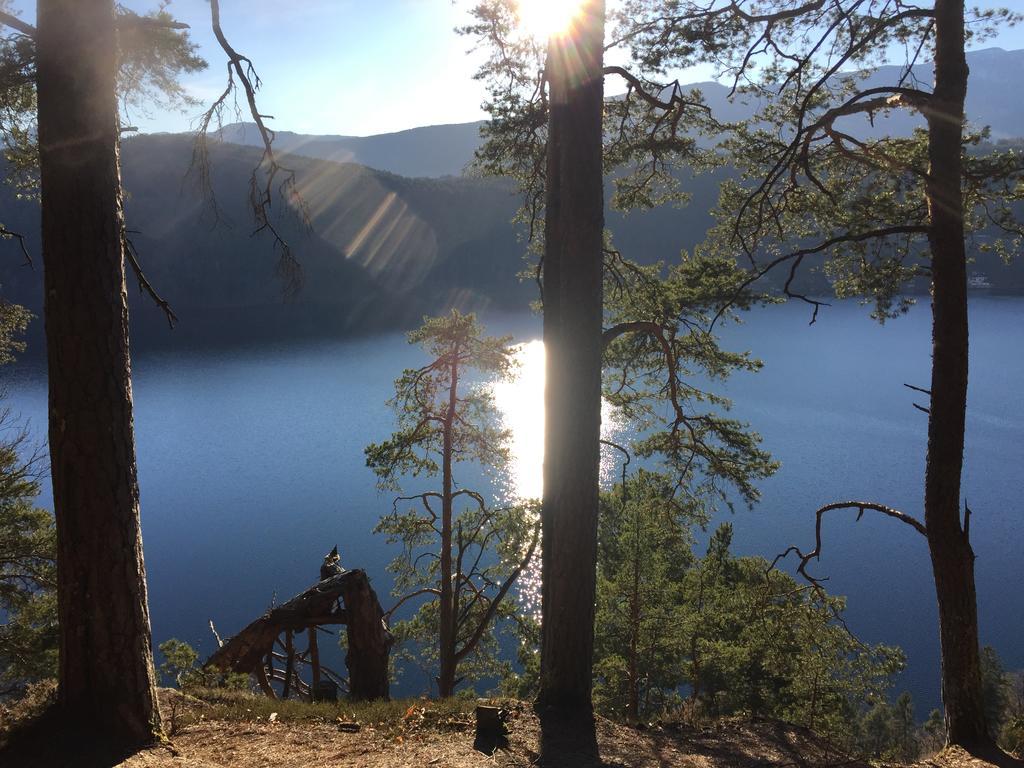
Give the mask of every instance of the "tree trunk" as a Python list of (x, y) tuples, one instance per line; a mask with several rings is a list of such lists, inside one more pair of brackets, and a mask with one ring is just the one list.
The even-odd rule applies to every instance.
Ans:
[(115, 90), (117, 59), (113, 0), (40, 0), (38, 7), (37, 66), (43, 257), (45, 270), (45, 325), (48, 355), (50, 460), (58, 546), (58, 599), (61, 630), (58, 701), (68, 715), (93, 726), (96, 740), (118, 750), (153, 742), (161, 727), (155, 691), (136, 475), (123, 249), (123, 216), (119, 166), (119, 125)]
[(389, 700), (389, 654), (393, 640), (384, 623), (382, 610), (377, 597), (364, 574), (360, 579), (346, 581), (343, 598), (348, 613), (347, 632), (348, 648), (346, 656), (346, 664), (349, 674), (349, 695), (352, 700)]
[(639, 722), (640, 675), (639, 647), (641, 627), (641, 582), (640, 511), (637, 507), (634, 516), (634, 550), (632, 560), (632, 579), (629, 610), (630, 614), (630, 629), (628, 671), (629, 686), (626, 717), (634, 722)]
[(321, 672), (318, 643), (317, 628), (314, 624), (307, 628), (308, 642), (308, 648), (311, 670), (311, 700), (316, 701), (320, 695)]
[(604, 2), (592, 0), (585, 5), (570, 34), (550, 40), (548, 55), (550, 110), (547, 156), (545, 249), (543, 270), (544, 334), (546, 353), (545, 434), (542, 561), (543, 581), (541, 678), (539, 704), (589, 711), (591, 703), (601, 408), (603, 213), (602, 166), (603, 59)]
[(935, 89), (927, 116), (929, 137), (929, 177), (926, 190), (929, 214), (929, 238), (932, 254), (933, 357), (925, 487), (925, 521), (938, 602), (940, 626), (942, 693), (948, 742), (972, 749), (993, 744), (987, 731), (982, 700), (973, 553), (969, 540), (968, 517), (960, 524), (960, 487), (963, 458), (968, 372), (968, 323), (961, 162), (963, 121), (968, 72), (964, 50), (964, 0), (937, 0), (935, 4)]
[(452, 576), (453, 499), (454, 485), (452, 473), (453, 449), (453, 432), (456, 415), (458, 378), (458, 350), (453, 348), (449, 371), (449, 400), (444, 421), (442, 456), (442, 525), (439, 569), (440, 573), (439, 618), (439, 665), (438, 690), (440, 698), (447, 698), (454, 695), (456, 658), (456, 623)]

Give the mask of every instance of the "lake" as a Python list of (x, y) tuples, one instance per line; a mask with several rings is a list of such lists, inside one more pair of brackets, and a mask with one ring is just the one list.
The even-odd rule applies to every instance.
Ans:
[[(394, 420), (385, 403), (400, 368), (418, 365), (422, 357), (398, 333), (347, 341), (321, 341), (192, 353), (139, 353), (134, 363), (135, 416), (143, 525), (154, 643), (178, 636), (207, 655), (214, 647), (209, 621), (225, 636), (235, 633), (276, 599), (284, 600), (315, 582), (322, 556), (337, 542), (344, 566), (367, 569), (386, 608), (391, 602), (385, 565), (397, 552), (371, 531), (391, 499), (377, 493), (363, 457), (364, 445), (389, 435)], [(721, 512), (734, 523), (737, 552), (772, 557), (791, 544), (813, 548), (813, 511), (830, 500), (873, 499), (921, 517), (926, 417), (911, 405), (919, 396), (902, 385), (928, 386), (930, 317), (925, 306), (881, 327), (868, 318), (866, 309), (847, 303), (824, 309), (813, 327), (807, 308), (793, 304), (753, 311), (744, 326), (722, 329), (730, 348), (750, 349), (767, 364), (761, 373), (737, 376), (723, 388), (735, 403), (734, 414), (752, 424), (783, 468), (762, 486), (763, 500), (753, 511)], [(1024, 379), (1024, 299), (973, 299), (970, 394), (964, 493), (972, 509), (982, 642), (996, 646), (1008, 668), (1024, 668), (1024, 595), (1020, 554), (1024, 533), (1024, 408), (1019, 389)], [(939, 703), (937, 619), (925, 541), (904, 524), (847, 511), (826, 519), (824, 557), (811, 572), (830, 576), (829, 590), (849, 597), (848, 623), (864, 640), (902, 645), (910, 662), (898, 685), (913, 692), (919, 719)], [(536, 492), (540, 434), (536, 392), (542, 387), (542, 347), (528, 345), (524, 384), (498, 394), (517, 430), (515, 484)], [(45, 435), (46, 386), (40, 362), (28, 360), (4, 372), (10, 403), (41, 441)], [(511, 333), (522, 343), (539, 338), (539, 319), (526, 315), (488, 318), (489, 333)], [(395, 690), (419, 694), (422, 679), (410, 675)], [(50, 506), (48, 488), (40, 503)]]

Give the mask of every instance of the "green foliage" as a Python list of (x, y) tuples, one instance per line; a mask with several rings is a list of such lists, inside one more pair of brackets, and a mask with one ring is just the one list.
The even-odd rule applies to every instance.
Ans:
[(1009, 753), (1020, 755), (1024, 753), (1024, 672), (1007, 672), (995, 648), (985, 645), (981, 650), (981, 669), (983, 702), (986, 719), (991, 733), (996, 736), (1000, 746)]
[(25, 331), (32, 316), (24, 307), (10, 303), (0, 299), (0, 366), (13, 361), (15, 353), (20, 353), (24, 351), (26, 344), (18, 338)]
[[(748, 505), (757, 499), (756, 481), (773, 473), (777, 466), (760, 447), (760, 437), (741, 422), (727, 417), (730, 402), (699, 382), (720, 383), (733, 372), (757, 370), (761, 365), (748, 354), (728, 352), (719, 346), (713, 323), (738, 321), (738, 313), (765, 299), (745, 288), (746, 274), (730, 255), (682, 255), (678, 262), (641, 265), (614, 247), (609, 234), (604, 250), (605, 397), (636, 430), (635, 452), (642, 458), (657, 457), (678, 479), (677, 487), (688, 503), (712, 507), (735, 489)], [(655, 82), (661, 70), (643, 65), (635, 72), (613, 66), (608, 76), (622, 78), (628, 91), (620, 98), (605, 100), (603, 163), (615, 186), (611, 205), (625, 211), (687, 201), (679, 186), (680, 175), (719, 166), (723, 158), (695, 141), (702, 130), (717, 130), (699, 91), (684, 92), (680, 86)], [(517, 28), (517, 4), (512, 0), (481, 0), (471, 12), (475, 21), (461, 31), (477, 39), (489, 54), (477, 76), (488, 85), (490, 118), (475, 164), (479, 172), (514, 178), (524, 198), (519, 218), (527, 223), (532, 251), (541, 251), (548, 108), (547, 84), (544, 77), (544, 46)], [(635, 46), (629, 35), (615, 35), (612, 45), (632, 51)]]
[[(690, 526), (707, 522), (700, 506), (688, 506), (676, 499), (670, 478), (642, 471), (603, 497), (600, 529), (595, 680), (595, 703), (609, 714), (650, 719), (672, 708), (687, 688), (690, 711), (712, 717), (733, 715), (768, 716), (804, 725), (843, 744), (853, 745), (857, 738), (856, 723), (866, 702), (884, 702), (893, 675), (903, 667), (903, 654), (893, 647), (865, 645), (851, 635), (841, 620), (844, 602), (770, 567), (762, 558), (733, 556), (731, 552), (732, 526), (724, 523), (712, 534), (705, 557), (694, 559)], [(909, 753), (913, 736), (913, 715), (909, 699), (901, 699), (897, 708), (903, 720), (900, 729), (890, 728), (890, 710), (879, 709), (875, 719), (886, 713), (884, 733), (874, 734), (888, 746), (899, 732), (902, 747)], [(869, 718), (863, 728), (877, 730), (882, 727)]]
[(922, 727), (923, 740), (925, 748), (929, 751), (938, 751), (944, 746), (946, 734), (943, 714), (940, 709), (933, 709), (926, 720)]
[[(532, 556), (539, 536), (533, 503), (519, 503), (501, 507), (488, 503), (480, 493), (458, 484), (454, 474), (459, 465), (471, 464), (492, 480), (508, 461), (508, 431), (502, 426), (489, 388), (466, 377), (506, 378), (513, 373), (514, 361), (510, 338), (485, 338), (474, 316), (452, 311), (448, 316), (425, 319), (421, 328), (409, 334), (409, 342), (421, 345), (431, 358), (423, 368), (405, 370), (395, 383), (395, 396), (389, 401), (397, 416), (398, 430), (385, 441), (366, 447), (367, 464), (377, 475), (379, 489), (401, 493), (401, 478), (441, 478), (441, 488), (396, 498), (392, 512), (382, 517), (375, 530), (403, 550), (388, 567), (395, 576), (395, 596), (400, 598), (393, 611), (410, 599), (421, 600), (417, 613), (391, 628), (400, 646), (398, 656), (431, 671), (448, 663), (458, 670), (458, 681), (500, 675), (494, 624), (510, 616), (512, 609), (504, 597)], [(452, 643), (444, 644), (439, 638), (446, 610), (452, 623)], [(445, 604), (446, 584), (451, 586), (451, 600)]]
[(907, 692), (902, 692), (893, 705), (885, 700), (878, 700), (862, 715), (856, 725), (855, 737), (852, 746), (857, 753), (876, 760), (894, 760), (903, 763), (913, 762), (920, 754), (921, 744), (914, 718), (912, 696)]
[[(0, 408), (0, 620), (0, 696), (23, 689), (27, 682), (55, 676), (57, 665), (57, 609), (55, 592), (56, 582), (56, 537), (53, 517), (48, 511), (35, 507), (34, 501), (39, 492), (42, 455), (31, 446), (28, 432), (17, 423), (8, 408)], [(14, 337), (25, 328), (29, 315), (20, 307), (4, 303), (0, 308), (0, 363), (10, 361), (12, 352), (24, 348)]]
[[(208, 63), (198, 55), (198, 46), (191, 41), (188, 31), (167, 26), (175, 20), (167, 10), (171, 0), (160, 0), (156, 9), (146, 14), (139, 14), (118, 5), (120, 57), (118, 88), (123, 120), (128, 125), (132, 109), (145, 115), (148, 106), (184, 110), (199, 103), (180, 85), (179, 77), (206, 69)], [(6, 180), (26, 195), (35, 195), (38, 187), (38, 163), (36, 143), (35, 50), (34, 40), (22, 32), (9, 33), (0, 40), (0, 140), (10, 171)], [(11, 12), (11, 0), (2, 0), (0, 10)]]
[(529, 701), (535, 699), (539, 691), (540, 675), (540, 659), (541, 627), (539, 618), (527, 612), (521, 612), (511, 618), (514, 620), (513, 631), (516, 641), (516, 665), (506, 662), (502, 674), (500, 689), (502, 695), (522, 701)]
[(1008, 697), (1003, 726), (999, 735), (999, 744), (1006, 751), (1019, 757), (1024, 757), (1024, 672), (1018, 671), (1008, 675)]
[(1009, 679), (996, 650), (991, 646), (984, 646), (981, 650), (980, 660), (983, 704), (986, 720), (991, 734), (998, 734), (1006, 718), (1010, 699)]
[[(421, 345), (433, 360), (420, 369), (407, 369), (395, 382), (395, 395), (389, 402), (397, 417), (398, 429), (387, 441), (366, 447), (367, 465), (376, 473), (381, 490), (398, 490), (400, 477), (434, 476), (440, 469), (441, 451), (444, 435), (443, 424), (449, 405), (448, 396), (452, 387), (460, 387), (460, 378), (469, 369), (498, 378), (507, 378), (513, 370), (514, 360), (510, 337), (484, 338), (474, 315), (463, 315), (455, 309), (448, 317), (425, 318), (422, 326), (408, 335), (409, 343)], [(502, 428), (490, 393), (486, 388), (469, 386), (469, 392), (457, 395), (456, 410), (458, 417), (453, 425), (453, 462), (475, 462), (489, 472), (500, 468), (508, 461), (508, 431)]]
[[(172, 0), (160, 0), (158, 8), (141, 16), (123, 7), (118, 10), (121, 27), (118, 37), (121, 55), (118, 86), (124, 108), (133, 108), (144, 112), (149, 106), (182, 111), (200, 104), (179, 82), (181, 76), (205, 70), (209, 64), (198, 54), (198, 45), (192, 42), (188, 31), (175, 29), (168, 25), (175, 21), (168, 9)], [(144, 23), (131, 23), (141, 19)]]
[(849, 723), (865, 701), (882, 700), (894, 674), (904, 666), (902, 653), (893, 647), (865, 645), (852, 636), (841, 619), (846, 600), (797, 582), (790, 576), (772, 568), (762, 558), (734, 558), (729, 551), (731, 528), (723, 526), (712, 540), (707, 554), (687, 576), (687, 597), (693, 607), (690, 623), (693, 696), (709, 714), (729, 714), (737, 712), (776, 717), (805, 725), (840, 742), (850, 741)]
[[(726, 416), (732, 402), (700, 382), (721, 383), (736, 371), (756, 372), (763, 364), (746, 353), (724, 351), (713, 331), (713, 322), (739, 322), (736, 310), (746, 310), (763, 298), (744, 290), (744, 273), (729, 259), (686, 257), (668, 269), (661, 263), (642, 268), (611, 249), (606, 262), (605, 308), (606, 312), (605, 397), (638, 432), (632, 448), (640, 458), (656, 457), (677, 480), (677, 491), (686, 497), (686, 505), (699, 506), (708, 514), (718, 500), (729, 504), (728, 492), (735, 489), (746, 504), (753, 504), (759, 496), (755, 481), (769, 476), (779, 467), (760, 446), (760, 437), (745, 424)], [(719, 316), (718, 308), (729, 299), (734, 307)]]
[(670, 478), (641, 470), (601, 498), (599, 540), (594, 679), (594, 702), (597, 709), (633, 720), (648, 718), (667, 709), (678, 700), (677, 690), (687, 680), (685, 634), (675, 630), (687, 620), (683, 580), (693, 561), (690, 527), (693, 522), (706, 523), (700, 512), (675, 500)]
[(184, 686), (190, 675), (194, 674), (198, 653), (188, 644), (174, 637), (158, 645), (158, 649), (164, 657), (164, 661), (159, 666), (158, 670), (165, 680), (180, 687)]
[[(717, 213), (719, 223), (710, 234), (707, 250), (729, 257), (741, 252), (761, 273), (779, 266), (787, 273), (784, 292), (809, 301), (806, 292), (832, 288), (838, 297), (858, 297), (874, 305), (873, 315), (880, 321), (906, 311), (912, 300), (905, 293), (927, 289), (929, 275), (928, 136), (922, 129), (907, 137), (892, 137), (886, 118), (901, 112), (922, 123), (932, 106), (912, 71), (934, 53), (935, 26), (927, 8), (905, 14), (902, 5), (875, 1), (796, 7), (784, 2), (761, 3), (751, 16), (739, 5), (712, 9), (705, 3), (686, 0), (666, 6), (655, 0), (629, 0), (620, 10), (615, 37), (629, 41), (633, 62), (640, 69), (664, 73), (709, 60), (730, 76), (741, 98), (758, 105), (756, 115), (740, 123), (722, 125), (720, 149), (740, 171), (740, 178), (724, 183)], [(966, 227), (979, 251), (992, 250), (1007, 258), (1021, 246), (1021, 202), (1024, 198), (1024, 155), (1013, 144), (979, 146), (988, 140), (985, 130), (965, 137), (961, 150)], [(975, 44), (1001, 27), (1021, 21), (1021, 15), (1004, 10), (968, 9), (966, 34)], [(907, 50), (907, 60), (887, 70), (877, 70), (899, 48)]]
[(197, 667), (198, 655), (197, 651), (187, 643), (176, 638), (172, 638), (158, 645), (158, 649), (165, 659), (157, 668), (164, 681), (183, 690), (206, 689), (220, 688), (235, 691), (246, 691), (250, 689), (249, 675), (236, 673), (224, 673), (218, 670)]

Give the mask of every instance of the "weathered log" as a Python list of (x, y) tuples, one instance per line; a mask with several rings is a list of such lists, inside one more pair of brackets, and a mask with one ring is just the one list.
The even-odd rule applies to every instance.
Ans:
[[(392, 639), (383, 621), (383, 611), (364, 571), (351, 570), (322, 581), (277, 607), (268, 611), (225, 642), (203, 665), (242, 674), (256, 674), (262, 685), (266, 679), (265, 660), (272, 653), (276, 638), (283, 632), (295, 632), (325, 624), (347, 624), (348, 648), (346, 659), (349, 675), (349, 691), (351, 698), (362, 700), (389, 698), (388, 661)], [(339, 599), (343, 601), (344, 609), (337, 606)], [(297, 670), (294, 677), (299, 684)]]
[(312, 688), (314, 699), (318, 696), (321, 682), (319, 652), (317, 635), (315, 626), (310, 626), (308, 630), (310, 660), (312, 671)]
[(282, 694), (282, 699), (288, 699), (291, 688), (291, 680), (294, 673), (295, 661), (295, 654), (293, 640), (293, 631), (289, 629), (285, 631), (286, 641), (285, 645), (286, 651), (286, 665), (284, 675), (284, 686)]
[(346, 666), (349, 672), (349, 697), (354, 700), (389, 699), (388, 661), (393, 638), (387, 629), (379, 602), (365, 575), (362, 579), (352, 579), (344, 582), (342, 586), (343, 600), (348, 613)]

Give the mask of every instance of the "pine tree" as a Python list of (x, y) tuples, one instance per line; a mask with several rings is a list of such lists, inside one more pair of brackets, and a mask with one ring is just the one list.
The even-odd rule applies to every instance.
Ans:
[[(999, 9), (966, 14), (964, 0), (940, 0), (922, 4), (836, 0), (828, 3), (740, 2), (711, 7), (701, 2), (677, 2), (667, 14), (661, 3), (637, 0), (626, 5), (618, 35), (632, 40), (638, 59), (658, 70), (711, 60), (732, 77), (735, 86), (762, 102), (755, 118), (731, 130), (724, 148), (740, 169), (743, 179), (724, 188), (711, 249), (748, 258), (758, 276), (782, 268), (784, 293), (813, 307), (812, 321), (823, 302), (800, 288), (801, 268), (820, 259), (839, 296), (860, 296), (874, 302), (878, 319), (899, 315), (912, 303), (903, 293), (913, 281), (931, 288), (933, 325), (931, 382), (915, 388), (927, 397), (928, 427), (923, 522), (880, 505), (834, 504), (818, 512), (842, 508), (874, 509), (909, 524), (927, 538), (939, 609), (943, 702), (949, 742), (985, 752), (993, 746), (983, 713), (970, 511), (960, 500), (968, 374), (967, 233), (987, 229), (1006, 256), (1020, 246), (1021, 230), (1011, 203), (1024, 195), (1024, 163), (1020, 152), (976, 150), (983, 137), (965, 134), (964, 102), (968, 85), (965, 46), (968, 34), (975, 42), (998, 25), (1020, 19)], [(864, 130), (895, 109), (920, 116), (925, 127), (910, 137), (880, 137)], [(853, 70), (874, 68), (898, 45), (909, 53), (888, 82), (869, 83)], [(913, 66), (927, 56), (935, 71), (930, 91), (912, 75)]]
[[(40, 453), (32, 447), (30, 433), (18, 424), (7, 407), (0, 408), (0, 556), (0, 698), (23, 691), (28, 682), (55, 676), (57, 667), (56, 548), (53, 515), (34, 505), (42, 472)], [(20, 306), (0, 303), (0, 365), (10, 362), (14, 353), (25, 348), (19, 337), (27, 325), (31, 316)]]
[[(483, 0), (474, 10), (475, 22), (462, 31), (478, 37), (491, 53), (478, 75), (488, 82), (490, 120), (476, 164), (483, 172), (515, 178), (524, 197), (521, 220), (528, 225), (532, 250), (542, 256), (536, 268), (544, 314), (547, 369), (543, 576), (544, 611), (540, 702), (586, 712), (590, 707), (591, 634), (596, 545), (601, 374), (607, 399), (619, 406), (647, 437), (635, 447), (641, 456), (657, 456), (679, 474), (677, 490), (688, 499), (724, 498), (729, 488), (738, 486), (743, 500), (751, 504), (757, 497), (754, 481), (775, 469), (755, 435), (721, 413), (729, 403), (694, 385), (689, 375), (697, 370), (719, 380), (734, 370), (758, 367), (755, 360), (721, 351), (710, 326), (724, 297), (739, 294), (735, 307), (748, 306), (757, 299), (741, 288), (735, 263), (727, 259), (682, 259), (680, 264), (640, 267), (601, 236), (604, 206), (601, 196), (603, 173), (616, 170), (614, 202), (621, 206), (648, 206), (679, 198), (673, 174), (685, 161), (711, 164), (715, 158), (698, 150), (689, 129), (708, 122), (704, 108), (677, 88), (667, 90), (622, 66), (602, 64), (606, 10), (601, 2), (583, 3), (567, 31), (544, 44), (521, 32), (514, 0)], [(604, 100), (603, 80), (610, 74), (622, 79), (629, 89), (624, 99)]]
[(602, 711), (636, 722), (666, 710), (678, 697), (677, 690), (686, 680), (684, 636), (678, 631), (683, 622), (684, 606), (683, 577), (693, 561), (691, 529), (695, 512), (673, 499), (671, 478), (641, 470), (602, 496), (599, 532), (595, 654), (595, 705)]
[(429, 596), (412, 619), (395, 626), (397, 638), (422, 644), (427, 662), (438, 665), (437, 686), (440, 697), (450, 697), (464, 677), (496, 670), (492, 660), (494, 620), (508, 615), (507, 593), (532, 557), (540, 536), (529, 506), (514, 504), (503, 507), (488, 502), (482, 493), (458, 484), (455, 471), (460, 463), (472, 463), (491, 476), (508, 462), (507, 431), (502, 427), (489, 392), (471, 380), (473, 372), (497, 379), (511, 375), (515, 360), (510, 338), (484, 337), (474, 317), (454, 310), (446, 317), (426, 318), (421, 328), (409, 334), (409, 343), (423, 346), (431, 360), (421, 368), (407, 370), (395, 382), (395, 397), (389, 402), (396, 413), (399, 428), (388, 440), (366, 447), (367, 465), (375, 471), (380, 489), (399, 491), (401, 478), (440, 478), (440, 487), (396, 498), (393, 512), (383, 517), (375, 529), (393, 543), (401, 543), (402, 553), (388, 566), (395, 575), (395, 591), (400, 598), (388, 616), (408, 600)]

